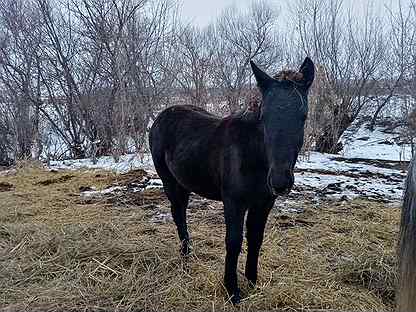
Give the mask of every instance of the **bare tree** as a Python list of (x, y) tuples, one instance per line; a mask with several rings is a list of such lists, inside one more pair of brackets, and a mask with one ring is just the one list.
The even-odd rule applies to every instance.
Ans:
[(14, 151), (13, 136), (13, 122), (11, 121), (9, 109), (6, 104), (2, 103), (0, 106), (0, 166), (8, 166), (12, 164), (11, 154), (12, 156)]
[(344, 8), (342, 0), (323, 1), (319, 0), (311, 0), (309, 1), (298, 1), (295, 10), (298, 22), (298, 35), (301, 50), (310, 55), (316, 60), (318, 71), (318, 78), (315, 84), (315, 99), (311, 103), (316, 105), (311, 111), (310, 120), (315, 126), (316, 150), (323, 152), (335, 152), (339, 149), (338, 140), (343, 133), (360, 114), (365, 107), (378, 95), (377, 91), (384, 79), (384, 73), (386, 46), (385, 30), (371, 5), (367, 7), (361, 19), (356, 18), (357, 12), (353, 12), (351, 8)]
[(189, 103), (222, 113), (234, 112), (247, 104), (247, 100), (254, 89), (248, 64), (253, 57), (264, 68), (270, 71), (296, 63), (308, 53), (317, 63), (317, 77), (313, 89), (306, 137), (319, 151), (336, 152), (340, 136), (363, 111), (369, 109), (373, 114), (373, 127), (381, 111), (396, 95), (405, 94), (416, 100), (415, 3), (411, 0), (410, 10), (399, 2), (398, 10), (391, 9), (385, 20), (370, 6), (358, 14), (339, 0), (297, 0), (291, 10), (296, 20), (296, 27), (286, 27), (287, 31), (280, 34), (276, 10), (266, 1), (254, 1), (247, 11), (240, 11), (233, 7), (228, 8), (214, 23), (204, 28), (180, 24), (176, 0), (65, 0), (61, 1), (47, 0), (0, 0), (0, 109), (0, 159), (51, 157), (55, 158), (112, 155), (117, 159), (121, 154), (146, 149), (148, 127), (159, 111), (170, 104)]
[(370, 128), (374, 129), (375, 124), (379, 115), (386, 106), (393, 99), (397, 99), (402, 94), (412, 95), (414, 88), (409, 87), (412, 74), (416, 69), (415, 64), (415, 59), (416, 52), (415, 48), (416, 32), (416, 28), (414, 24), (416, 20), (414, 4), (409, 7), (404, 7), (402, 1), (398, 0), (397, 9), (387, 9), (388, 13), (388, 21), (390, 25), (388, 36), (388, 40), (389, 44), (386, 49), (384, 61), (385, 63), (384, 70), (380, 74), (383, 78), (383, 84), (379, 87), (384, 89), (384, 97), (375, 101), (377, 105), (372, 117)]
[(181, 92), (181, 95), (185, 97), (185, 102), (191, 104), (206, 108), (209, 101), (210, 89), (213, 73), (212, 68), (214, 49), (209, 44), (208, 35), (206, 31), (188, 25), (178, 32), (176, 41), (178, 54), (176, 59), (177, 61), (177, 67), (173, 69), (178, 73), (174, 76)]
[(258, 1), (252, 3), (248, 13), (241, 13), (235, 7), (231, 7), (225, 10), (223, 14), (209, 30), (212, 48), (215, 53), (213, 66), (214, 82), (217, 86), (223, 92), (223, 96), (227, 103), (230, 111), (234, 111), (240, 109), (240, 101), (243, 97), (243, 93), (250, 80), (251, 74), (249, 67), (249, 63), (250, 59), (257, 58), (258, 62), (265, 68), (268, 69), (279, 61), (278, 54), (277, 28), (274, 28), (277, 15), (274, 9), (264, 1)]
[(130, 45), (128, 41), (129, 23), (136, 17), (136, 13), (145, 6), (146, 0), (106, 1), (84, 0), (80, 3), (74, 0), (73, 5), (75, 14), (80, 22), (80, 32), (83, 37), (83, 45), (87, 50), (89, 57), (85, 62), (94, 66), (85, 73), (91, 73), (84, 83), (83, 95), (86, 100), (81, 106), (84, 117), (88, 122), (88, 134), (91, 142), (98, 142), (100, 155), (111, 153), (116, 156), (127, 151), (127, 108), (129, 100), (128, 76), (131, 65), (129, 61), (126, 48)]
[[(32, 2), (3, 0), (0, 6), (0, 23), (3, 34), (0, 44), (0, 80), (2, 83), (2, 104), (7, 107), (8, 116), (13, 119), (11, 132), (15, 142), (13, 149), (14, 157), (18, 159), (27, 159), (32, 157), (37, 158), (40, 152), (39, 133), (38, 129), (39, 123), (39, 108), (31, 106), (31, 100), (36, 94), (39, 89), (39, 70), (38, 72), (39, 58), (37, 52), (41, 39), (41, 35), (40, 18)], [(34, 145), (38, 148), (33, 149)]]
[(57, 7), (53, 8), (51, 3), (47, 0), (36, 0), (37, 6), (42, 19), (44, 36), (41, 47), (41, 59), (44, 60), (40, 67), (40, 74), (42, 87), (41, 89), (42, 93), (40, 97), (33, 99), (43, 114), (53, 126), (57, 133), (68, 146), (72, 157), (79, 158), (85, 157), (85, 150), (83, 145), (85, 138), (83, 127), (82, 119), (80, 118), (79, 105), (81, 94), (77, 81), (76, 65), (77, 61), (78, 46), (77, 44), (79, 39), (73, 29), (73, 21), (71, 13), (64, 7)]
[(173, 88), (177, 73), (177, 51), (175, 48), (176, 32), (178, 27), (176, 3), (171, 1), (157, 0), (151, 2), (146, 12), (147, 14), (133, 20), (129, 23), (128, 54), (130, 69), (128, 76), (131, 90), (134, 100), (131, 104), (129, 133), (133, 140), (137, 151), (141, 150), (147, 146), (147, 131), (150, 122), (155, 119), (157, 112), (168, 105), (175, 103), (175, 95)]

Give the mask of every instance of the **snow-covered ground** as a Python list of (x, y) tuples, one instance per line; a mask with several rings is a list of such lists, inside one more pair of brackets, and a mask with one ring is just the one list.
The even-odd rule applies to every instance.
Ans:
[(73, 160), (55, 161), (51, 161), (49, 167), (52, 169), (64, 169), (68, 170), (89, 169), (98, 169), (109, 170), (114, 171), (120, 173), (125, 173), (131, 170), (138, 169), (150, 170), (154, 170), (152, 159), (150, 154), (143, 154), (139, 155), (135, 154), (121, 155), (118, 162), (111, 156), (105, 156), (98, 159), (95, 164), (91, 158)]
[(404, 180), (406, 176), (407, 163), (411, 158), (411, 147), (402, 136), (400, 128), (376, 126), (372, 132), (369, 128), (368, 123), (359, 121), (352, 125), (343, 135), (340, 140), (343, 145), (342, 151), (337, 155), (310, 153), (309, 157), (300, 157), (297, 166), (295, 184), (301, 188), (323, 193), (327, 196), (341, 198), (363, 197), (381, 200), (400, 200), (403, 194)]
[[(357, 197), (362, 197), (379, 200), (389, 200), (396, 201), (401, 199), (403, 191), (403, 183), (405, 176), (406, 163), (399, 163), (395, 153), (396, 145), (386, 144), (382, 149), (376, 137), (380, 137), (378, 132), (367, 141), (368, 154), (362, 152), (358, 145), (361, 141), (362, 132), (357, 132), (359, 140), (350, 137), (349, 145), (351, 149), (349, 154), (339, 155), (324, 154), (313, 152), (299, 157), (296, 167), (294, 191), (313, 196), (319, 196), (329, 198), (351, 199)], [(132, 154), (122, 156), (117, 164), (112, 157), (101, 157), (95, 165), (91, 159), (56, 161), (50, 164), (50, 169), (97, 169), (112, 170), (120, 173), (124, 173), (134, 169), (141, 169), (155, 173), (150, 154), (139, 156)], [(383, 153), (381, 157), (377, 157), (378, 153)], [(374, 159), (382, 159), (382, 161), (374, 161)]]
[(394, 130), (388, 130), (385, 128), (379, 126), (375, 127), (374, 131), (370, 131), (367, 127), (367, 123), (358, 128), (352, 127), (343, 134), (341, 141), (344, 147), (341, 153), (344, 157), (351, 158), (378, 159), (380, 160), (407, 161), (411, 160), (411, 147), (409, 144), (405, 144), (401, 136), (400, 129)]
[(326, 197), (350, 199), (357, 197), (362, 197), (380, 200), (400, 200), (402, 196), (405, 176), (406, 172), (401, 169), (406, 167), (406, 164), (401, 165), (397, 163), (389, 162), (383, 162), (374, 164), (368, 163), (364, 160), (357, 160), (345, 158), (335, 155), (315, 153), (311, 153), (309, 157), (301, 157), (296, 166), (295, 181), (295, 186), (303, 191), (307, 191), (323, 195)]

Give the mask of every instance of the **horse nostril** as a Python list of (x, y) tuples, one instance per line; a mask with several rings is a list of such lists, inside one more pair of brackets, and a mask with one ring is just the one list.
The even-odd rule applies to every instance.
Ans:
[(272, 188), (272, 194), (275, 196), (279, 196), (288, 195), (290, 192), (291, 188)]
[(274, 196), (283, 195), (287, 195), (290, 191), (294, 183), (294, 178), (293, 171), (289, 168), (280, 168), (280, 170), (276, 170), (273, 166), (269, 171), (267, 178), (267, 184), (270, 191)]

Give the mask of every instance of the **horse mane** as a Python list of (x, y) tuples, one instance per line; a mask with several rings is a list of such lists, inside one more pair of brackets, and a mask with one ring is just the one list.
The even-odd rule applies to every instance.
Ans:
[[(234, 113), (225, 118), (236, 119), (249, 122), (254, 122), (258, 121), (260, 117), (260, 113), (262, 104), (261, 95), (258, 89), (250, 90), (246, 99), (246, 108), (240, 111)], [(279, 81), (285, 81), (298, 82), (303, 79), (303, 74), (295, 70), (282, 70), (273, 76), (273, 78)]]
[(279, 81), (288, 81), (297, 82), (302, 80), (303, 78), (303, 74), (297, 71), (293, 70), (283, 70), (279, 72), (273, 77), (273, 78)]
[(227, 124), (232, 121), (240, 121), (250, 123), (255, 123), (259, 121), (260, 119), (260, 106), (255, 107), (251, 108), (248, 107), (245, 109), (240, 110), (233, 113), (232, 113), (224, 118), (223, 119)]

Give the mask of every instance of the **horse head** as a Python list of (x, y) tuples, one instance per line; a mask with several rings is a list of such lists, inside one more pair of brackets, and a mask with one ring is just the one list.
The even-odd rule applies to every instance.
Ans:
[(264, 142), (269, 164), (269, 169), (267, 177), (267, 184), (273, 196), (285, 194), (291, 190), (294, 182), (294, 167), (298, 156), (303, 144), (305, 119), (306, 121), (308, 110), (308, 100), (307, 95), (314, 78), (314, 65), (311, 59), (307, 57), (298, 71), (282, 71), (273, 78), (257, 67), (255, 63), (251, 61), (251, 66), (262, 96), (261, 114), (260, 122), (264, 132)]

